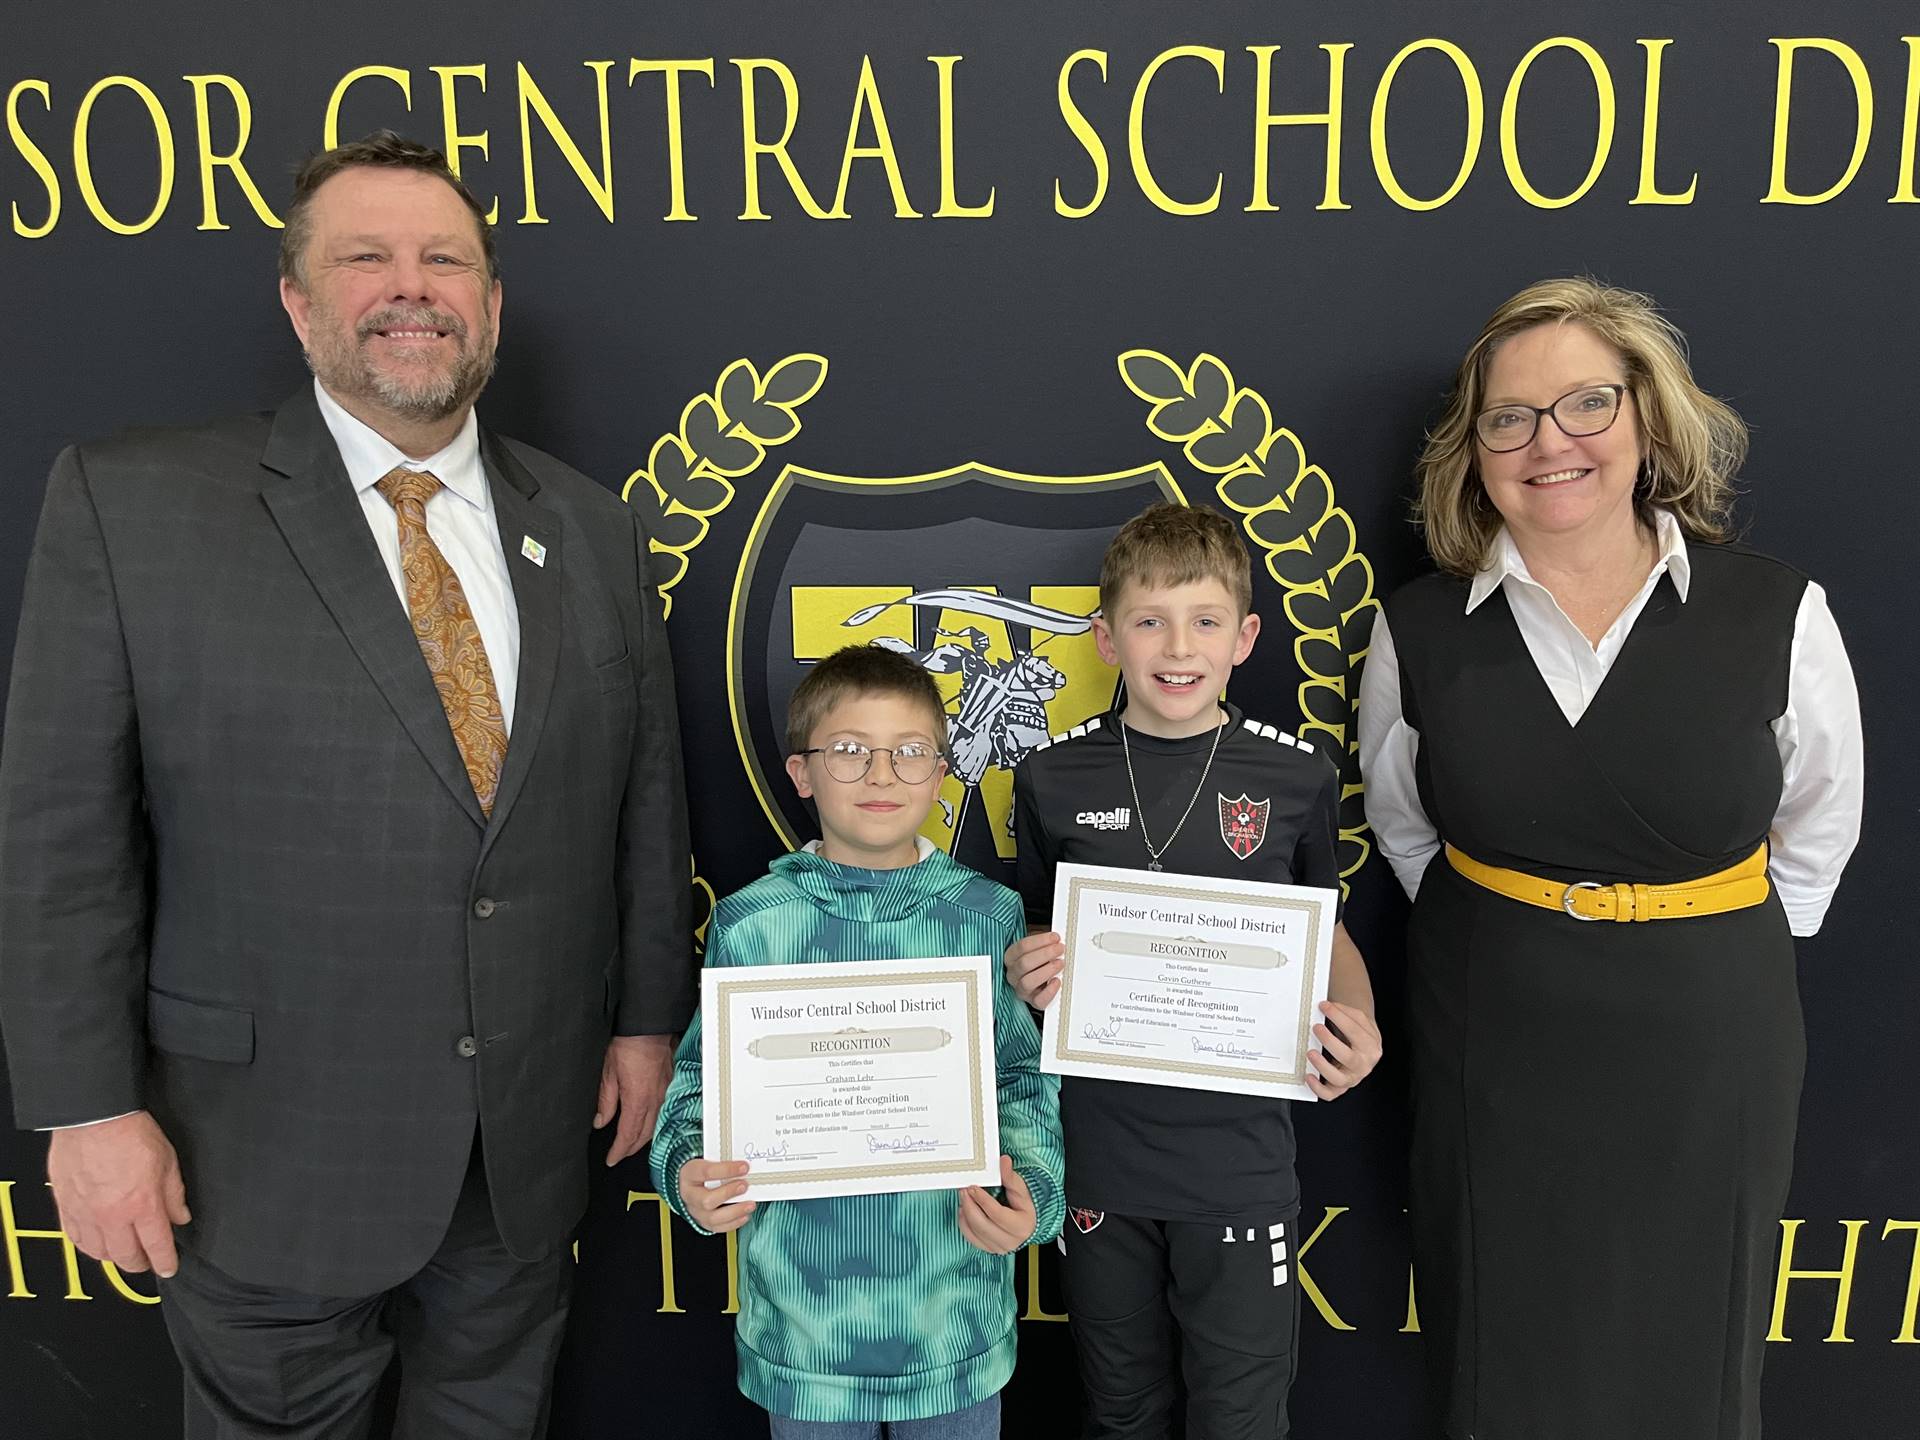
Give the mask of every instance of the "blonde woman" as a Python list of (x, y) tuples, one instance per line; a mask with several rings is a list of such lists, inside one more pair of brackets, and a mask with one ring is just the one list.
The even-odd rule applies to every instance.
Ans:
[(1419, 1308), (1440, 1424), (1448, 1440), (1749, 1440), (1757, 1435), (1762, 1341), (1777, 1225), (1789, 1182), (1804, 1050), (1792, 937), (1817, 931), (1858, 834), (1862, 775), (1858, 704), (1850, 668), (1821, 587), (1783, 563), (1727, 544), (1732, 481), (1747, 448), (1743, 422), (1694, 383), (1679, 334), (1645, 297), (1573, 278), (1537, 283), (1502, 305), (1464, 356), (1449, 405), (1420, 459), (1418, 516), (1439, 571), (1401, 588), (1376, 627), (1361, 692), (1360, 733), (1369, 821), (1414, 906), (1408, 943), (1410, 1052), (1414, 1083), (1413, 1224)]

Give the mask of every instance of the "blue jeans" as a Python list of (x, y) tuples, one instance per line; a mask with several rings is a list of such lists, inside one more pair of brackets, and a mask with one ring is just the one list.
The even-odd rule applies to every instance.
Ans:
[(770, 1415), (772, 1440), (958, 1440), (999, 1440), (1001, 1405), (998, 1393), (983, 1401), (957, 1412), (915, 1420), (884, 1422), (812, 1422)]

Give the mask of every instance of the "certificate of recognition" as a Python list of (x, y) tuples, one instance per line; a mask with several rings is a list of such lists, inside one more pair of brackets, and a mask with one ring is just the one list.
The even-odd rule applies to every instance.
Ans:
[(1327, 994), (1338, 893), (1334, 890), (1062, 863), (1057, 870), (1053, 927), (1065, 940), (1066, 962), (1060, 991), (1044, 1015), (1041, 1069), (1051, 1073), (1304, 1100), (1316, 1098), (1305, 1082), (1312, 1025)]
[(995, 957), (974, 957), (713, 968), (702, 971), (704, 1154), (708, 1160), (748, 1160), (750, 1189), (740, 1198), (764, 1201), (1000, 1184), (993, 1007)]

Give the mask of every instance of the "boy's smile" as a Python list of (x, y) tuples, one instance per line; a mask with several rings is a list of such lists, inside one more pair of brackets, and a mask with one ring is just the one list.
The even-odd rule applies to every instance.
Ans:
[(1169, 587), (1130, 582), (1123, 587), (1112, 614), (1095, 618), (1094, 629), (1102, 659), (1121, 668), (1129, 700), (1122, 721), (1136, 730), (1165, 738), (1179, 738), (1203, 732), (1220, 723), (1219, 697), (1233, 670), (1250, 652), (1260, 627), (1258, 615), (1241, 615), (1227, 585), (1211, 577)]
[(873, 869), (901, 868), (919, 860), (917, 837), (948, 767), (942, 759), (924, 779), (912, 784), (901, 781), (892, 760), (898, 746), (921, 745), (939, 749), (943, 735), (927, 705), (905, 695), (882, 693), (849, 696), (824, 715), (809, 738), (809, 748), (824, 749), (838, 742), (853, 742), (873, 749), (865, 776), (848, 782), (830, 774), (825, 754), (789, 755), (785, 766), (799, 796), (815, 800), (822, 833), (821, 856), (837, 863)]

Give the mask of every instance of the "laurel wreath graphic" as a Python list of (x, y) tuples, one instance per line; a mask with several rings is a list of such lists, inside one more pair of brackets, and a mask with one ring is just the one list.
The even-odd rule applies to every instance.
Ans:
[(1137, 397), (1153, 406), (1146, 423), (1154, 435), (1180, 446), (1194, 467), (1218, 477), (1216, 493), (1258, 548), (1268, 573), (1284, 592), (1283, 609), (1295, 633), (1293, 651), (1304, 677), (1298, 689), (1301, 739), (1322, 731), (1341, 766), (1341, 874), (1350, 878), (1371, 854), (1358, 767), (1355, 715), (1359, 678), (1379, 604), (1370, 563), (1358, 547), (1351, 517), (1337, 504), (1333, 483), (1320, 466), (1309, 464), (1302, 444), (1289, 428), (1275, 428), (1267, 401), (1254, 390), (1238, 386), (1226, 363), (1204, 352), (1183, 368), (1161, 352), (1136, 348), (1117, 357), (1122, 380)]
[[(724, 369), (712, 391), (694, 397), (682, 410), (676, 431), (661, 436), (650, 450), (647, 465), (635, 470), (622, 485), (621, 498), (630, 502), (635, 487), (643, 481), (653, 490), (662, 512), (649, 545), (653, 552), (673, 556), (671, 572), (659, 584), (664, 616), (671, 617), (674, 588), (687, 571), (690, 553), (707, 537), (711, 519), (726, 509), (736, 493), (732, 482), (751, 474), (762, 463), (768, 450), (794, 438), (802, 427), (796, 410), (814, 396), (824, 383), (829, 363), (824, 356), (804, 352), (787, 356), (762, 375), (748, 358), (737, 359)], [(711, 884), (697, 873), (697, 861), (690, 869), (696, 949), (702, 953), (717, 898)]]
[(663, 512), (650, 545), (654, 552), (671, 556), (671, 571), (658, 586), (666, 615), (672, 615), (672, 591), (687, 571), (690, 553), (706, 539), (711, 519), (726, 509), (736, 494), (733, 482), (751, 474), (764, 460), (768, 450), (791, 441), (802, 429), (797, 410), (816, 394), (825, 381), (829, 361), (822, 355), (802, 352), (785, 357), (762, 375), (749, 359), (738, 359), (725, 368), (712, 391), (696, 396), (683, 408), (676, 431), (661, 436), (651, 448), (646, 465), (632, 472), (621, 489), (622, 498), (629, 501), (637, 484), (644, 482), (653, 489)]

